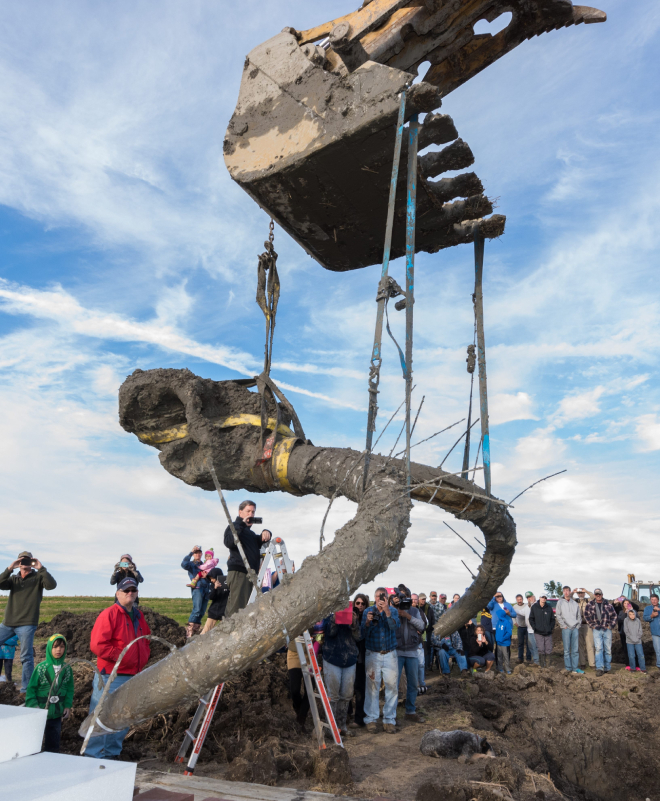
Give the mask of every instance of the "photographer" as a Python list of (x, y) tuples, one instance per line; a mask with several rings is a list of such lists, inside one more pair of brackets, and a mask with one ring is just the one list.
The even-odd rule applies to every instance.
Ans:
[[(253, 586), (247, 574), (247, 570), (234, 539), (230, 525), (224, 531), (224, 543), (230, 553), (227, 565), (228, 569), (227, 582), (230, 592), (226, 612), (227, 618), (246, 606), (249, 602)], [(234, 527), (250, 567), (258, 574), (260, 563), (260, 551), (262, 544), (271, 540), (271, 532), (264, 529), (260, 535), (250, 531), (253, 524), (262, 522), (261, 518), (255, 518), (256, 504), (250, 500), (244, 500), (239, 506), (238, 516), (234, 522)]]
[(367, 681), (364, 720), (368, 731), (374, 734), (377, 730), (377, 722), (380, 716), (379, 695), (381, 679), (385, 686), (385, 703), (383, 709), (383, 728), (386, 733), (395, 734), (397, 698), (398, 668), (396, 631), (400, 625), (399, 616), (396, 608), (390, 607), (386, 588), (380, 586), (375, 593), (376, 604), (368, 608), (362, 618), (361, 632), (365, 640), (365, 662)]
[(392, 603), (396, 607), (400, 621), (400, 625), (396, 632), (398, 671), (399, 682), (405, 667), (407, 684), (405, 706), (406, 712), (405, 719), (414, 722), (421, 722), (416, 710), (416, 700), (418, 692), (419, 660), (418, 650), (421, 643), (421, 635), (425, 627), (425, 623), (422, 618), (418, 609), (412, 605), (412, 599), (405, 594), (401, 592), (396, 596), (392, 598)]
[[(3, 621), (0, 625), (0, 646), (15, 635), (20, 639), (22, 670), (21, 693), (25, 693), (34, 668), (34, 655), (33, 642), (39, 619), (40, 606), (44, 590), (54, 590), (58, 584), (38, 559), (33, 558), (31, 552), (23, 551), (11, 565), (0, 574), (0, 589), (10, 591)], [(15, 569), (19, 570), (18, 575), (11, 575)]]

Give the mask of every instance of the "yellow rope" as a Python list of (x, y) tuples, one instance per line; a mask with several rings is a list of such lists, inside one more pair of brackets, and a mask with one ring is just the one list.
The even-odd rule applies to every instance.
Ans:
[[(188, 424), (184, 423), (177, 426), (153, 432), (137, 432), (137, 437), (144, 443), (154, 445), (163, 444), (184, 438), (189, 435)], [(245, 414), (239, 414), (213, 421), (213, 426), (220, 429), (233, 427), (241, 425), (261, 426), (261, 420), (259, 415)], [(294, 432), (283, 424), (279, 424), (278, 433), (285, 438), (295, 438)], [(268, 429), (273, 430), (276, 423), (275, 418), (268, 418)]]

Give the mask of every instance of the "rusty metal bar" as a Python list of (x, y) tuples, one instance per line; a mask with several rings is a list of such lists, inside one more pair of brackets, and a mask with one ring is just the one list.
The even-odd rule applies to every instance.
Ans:
[(368, 383), (369, 401), (366, 443), (366, 452), (362, 487), (366, 488), (373, 438), (376, 428), (376, 419), (378, 410), (377, 399), (382, 359), (382, 337), (384, 313), (387, 296), (382, 290), (383, 280), (388, 276), (392, 237), (396, 191), (398, 180), (404, 122), (406, 95), (405, 89), (401, 94), (396, 133), (389, 197), (381, 277), (381, 281), (379, 285), (377, 315)]
[(481, 421), (483, 461), (486, 494), (491, 494), (491, 466), (488, 407), (485, 346), (482, 281), (483, 275), (484, 239), (478, 228), (474, 235), (475, 257), (475, 282), (474, 303), (477, 332), (477, 345), (479, 376), (480, 413)]
[(416, 114), (410, 120), (409, 125), (406, 224), (406, 283), (405, 287), (406, 307), (406, 336), (405, 349), (406, 383), (406, 485), (409, 492), (411, 484), (410, 450), (411, 442), (411, 424), (412, 364), (413, 334), (414, 278), (415, 232), (416, 218), (417, 164), (419, 129), (418, 115)]

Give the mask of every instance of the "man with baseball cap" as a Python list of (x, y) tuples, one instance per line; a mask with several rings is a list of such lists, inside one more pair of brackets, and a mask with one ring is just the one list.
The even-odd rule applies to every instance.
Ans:
[[(138, 638), (151, 633), (143, 614), (136, 603), (138, 591), (137, 581), (132, 577), (126, 577), (120, 581), (117, 587), (115, 604), (100, 613), (92, 629), (90, 647), (93, 653), (97, 655), (97, 666), (101, 676), (95, 676), (89, 711), (92, 712), (100, 701), (107, 680), (125, 647), (137, 640), (126, 652), (119, 663), (117, 674), (107, 692), (112, 693), (145, 668), (149, 660), (150, 650), (149, 640)], [(90, 738), (85, 755), (96, 758), (109, 758), (118, 756), (121, 752), (124, 738), (130, 729), (123, 730)]]
[[(34, 655), (33, 642), (39, 619), (40, 606), (44, 590), (54, 590), (58, 584), (41, 563), (29, 551), (22, 551), (14, 562), (0, 574), (0, 590), (9, 590), (9, 596), (3, 621), (0, 625), (0, 646), (16, 634), (20, 641), (22, 670), (21, 693), (25, 693), (34, 668)], [(12, 575), (14, 569), (18, 569), (18, 574)]]
[(588, 602), (585, 608), (585, 620), (592, 630), (594, 639), (596, 675), (598, 677), (611, 670), (611, 655), (612, 631), (618, 624), (618, 616), (613, 606), (604, 599), (602, 590), (597, 587), (594, 591), (594, 599)]

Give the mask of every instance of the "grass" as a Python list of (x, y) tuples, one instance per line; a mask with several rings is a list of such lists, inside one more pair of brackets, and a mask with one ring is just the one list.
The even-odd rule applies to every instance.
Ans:
[[(114, 603), (114, 596), (52, 596), (45, 594), (41, 603), (39, 623), (48, 622), (59, 613), (65, 611), (77, 614), (88, 612), (99, 612)], [(154, 598), (140, 597), (140, 606), (147, 606), (159, 613), (167, 616), (177, 621), (180, 625), (185, 626), (192, 608), (192, 602), (190, 598)], [(3, 616), (8, 596), (3, 594), (0, 598), (0, 620)]]

